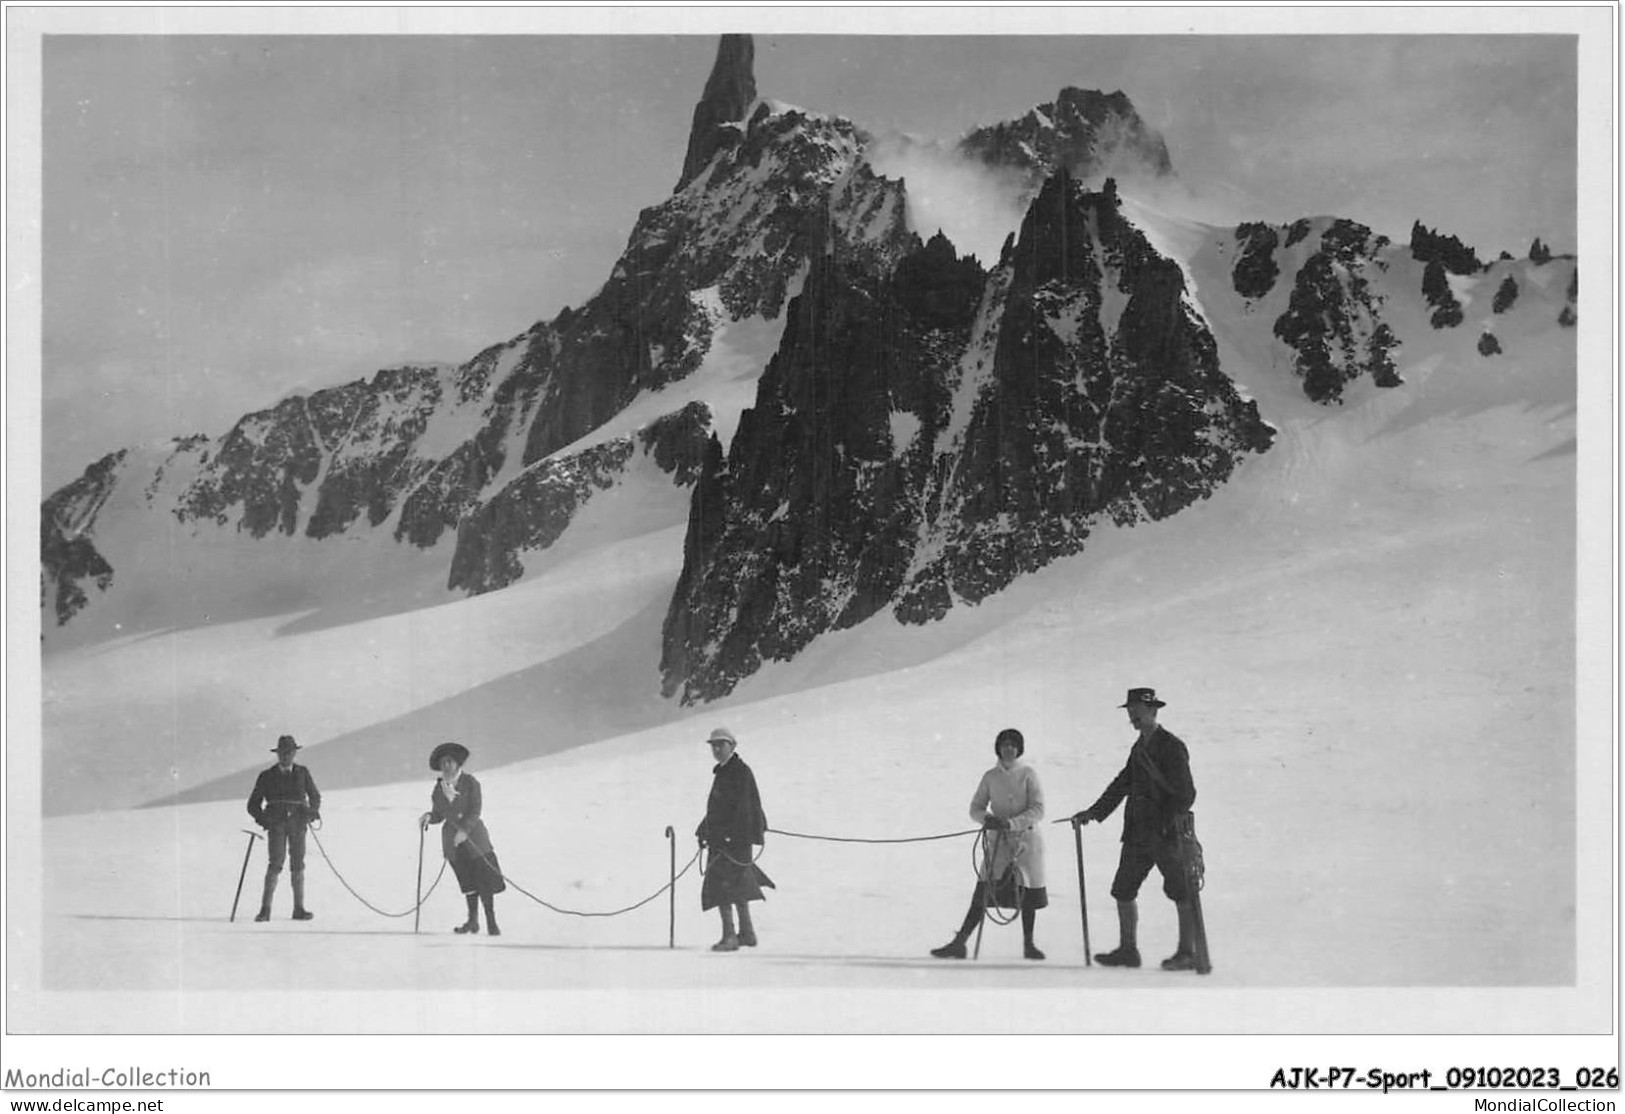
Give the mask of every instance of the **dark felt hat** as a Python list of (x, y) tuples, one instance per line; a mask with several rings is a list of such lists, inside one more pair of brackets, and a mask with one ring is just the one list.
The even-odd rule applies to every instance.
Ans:
[(470, 751), (464, 746), (455, 742), (444, 742), (433, 749), (429, 758), (429, 766), (432, 770), (439, 771), (441, 760), (448, 755), (454, 758), (459, 767), (466, 765)]
[(1125, 708), (1133, 704), (1139, 703), (1154, 708), (1160, 708), (1166, 706), (1164, 702), (1157, 698), (1155, 690), (1149, 687), (1137, 687), (1128, 689), (1125, 704), (1118, 706)]
[(280, 753), (296, 751), (301, 747), (291, 735), (285, 734), (279, 737), (276, 747), (271, 748), (272, 752)]

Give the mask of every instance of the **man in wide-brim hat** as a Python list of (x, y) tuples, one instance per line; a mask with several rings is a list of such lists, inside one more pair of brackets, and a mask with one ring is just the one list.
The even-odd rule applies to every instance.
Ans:
[(285, 861), (289, 860), (294, 901), (293, 920), (312, 920), (313, 914), (305, 907), (304, 868), (307, 823), (319, 819), (320, 793), (308, 769), (294, 760), (300, 747), (291, 734), (282, 734), (273, 749), (279, 761), (259, 774), (247, 802), (247, 811), (267, 833), (268, 864), (263, 887), (261, 908), (254, 919), (259, 922), (269, 921), (274, 892)]
[(1121, 940), (1117, 949), (1094, 957), (1105, 966), (1140, 967), (1141, 960), (1137, 945), (1137, 893), (1154, 865), (1162, 876), (1164, 894), (1177, 905), (1180, 938), (1176, 952), (1161, 964), (1167, 970), (1195, 970), (1195, 918), (1178, 829), (1181, 819), (1189, 814), (1196, 796), (1185, 743), (1157, 723), (1158, 710), (1165, 706), (1152, 687), (1129, 688), (1123, 707), (1138, 734), (1126, 764), (1094, 804), (1071, 818), (1078, 824), (1104, 820), (1127, 797), (1119, 865), (1110, 891), (1117, 904)]

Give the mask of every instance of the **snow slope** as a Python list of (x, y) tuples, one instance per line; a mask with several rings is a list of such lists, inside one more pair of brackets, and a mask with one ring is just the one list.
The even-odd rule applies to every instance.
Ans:
[[(1209, 501), (1161, 523), (1097, 533), (1088, 551), (925, 628), (878, 620), (820, 639), (794, 662), (770, 664), (717, 706), (688, 712), (658, 699), (658, 631), (681, 560), (681, 523), (647, 524), (609, 499), (593, 510), (603, 546), (576, 539), (502, 593), (353, 622), (300, 625), (300, 613), (64, 652), (45, 660), (44, 771), (37, 982), (13, 994), (10, 1026), (30, 1033), (1252, 1033), (1558, 1033), (1606, 1028), (1610, 998), (1597, 969), (1597, 925), (1607, 936), (1608, 881), (1577, 841), (1577, 815), (1597, 816), (1596, 739), (1576, 740), (1576, 394), (1572, 335), (1547, 327), (1532, 294), (1500, 323), (1507, 357), (1460, 359), (1447, 335), (1403, 328), (1399, 390), (1355, 389), (1335, 412), (1304, 401), (1279, 352), (1246, 350), (1216, 233), (1209, 251), (1186, 230), (1190, 268), (1229, 369), (1281, 435)], [(1016, 928), (989, 926), (974, 963), (927, 959), (958, 922), (971, 887), (971, 837), (879, 844), (808, 839), (890, 840), (966, 832), (968, 801), (1000, 727), (1021, 727), (1057, 820), (1092, 802), (1127, 757), (1123, 689), (1146, 683), (1165, 694), (1164, 723), (1190, 746), (1209, 876), (1204, 902), (1216, 969), (1207, 979), (1085, 966), (1071, 829), (1048, 826), (1051, 908), (1038, 918), (1046, 963), (1023, 962)], [(711, 778), (705, 731), (729, 724), (757, 775), (773, 829), (761, 863), (778, 884), (758, 913), (759, 950), (719, 957), (692, 868), (676, 883), (675, 949), (668, 948), (668, 824), (682, 869)], [(308, 870), (313, 924), (289, 923), (286, 883), (271, 925), (225, 921), (248, 839), (242, 800), (280, 731), (296, 733), (327, 800)], [(462, 904), (445, 879), (411, 923), (430, 747), (451, 736), (468, 744), (510, 890), (499, 901), (501, 939), (453, 937)], [(1121, 816), (1083, 833), (1094, 949), (1116, 942), (1109, 889)], [(1173, 949), (1174, 915), (1152, 878), (1141, 895), (1141, 950), (1154, 961)], [(325, 1068), (408, 1082), (420, 1068), (394, 1063)], [(264, 853), (257, 845), (242, 903), (251, 912)], [(426, 888), (440, 867), (433, 838), (423, 863)]]

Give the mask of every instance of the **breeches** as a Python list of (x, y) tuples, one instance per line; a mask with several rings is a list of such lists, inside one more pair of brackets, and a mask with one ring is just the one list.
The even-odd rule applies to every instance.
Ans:
[(1177, 838), (1164, 836), (1151, 844), (1135, 843), (1122, 843), (1120, 862), (1110, 892), (1117, 901), (1129, 901), (1134, 899), (1153, 866), (1162, 874), (1164, 895), (1176, 902), (1184, 901), (1187, 894), (1187, 881), (1184, 863)]
[(274, 825), (267, 830), (268, 858), (267, 875), (280, 874), (286, 859), (291, 858), (291, 872), (302, 873), (305, 867), (306, 829), (303, 824), (286, 823)]

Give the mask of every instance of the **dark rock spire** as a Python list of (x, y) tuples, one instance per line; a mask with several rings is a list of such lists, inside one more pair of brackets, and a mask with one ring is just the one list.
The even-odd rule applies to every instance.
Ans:
[(694, 111), (690, 135), (682, 173), (675, 190), (680, 190), (702, 171), (719, 148), (725, 145), (730, 136), (723, 125), (743, 120), (746, 111), (757, 97), (753, 71), (754, 49), (752, 36), (730, 34), (721, 36), (717, 57), (703, 94)]

